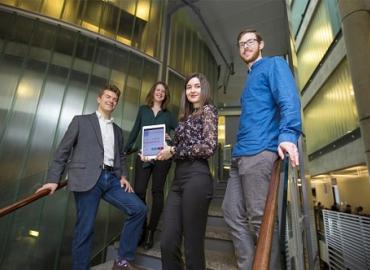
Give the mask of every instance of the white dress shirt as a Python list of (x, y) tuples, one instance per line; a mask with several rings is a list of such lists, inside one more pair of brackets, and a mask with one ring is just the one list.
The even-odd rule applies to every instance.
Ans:
[(113, 124), (113, 120), (112, 116), (110, 119), (105, 119), (99, 111), (96, 111), (98, 118), (101, 132), (104, 150), (104, 164), (113, 167), (114, 163), (114, 137)]

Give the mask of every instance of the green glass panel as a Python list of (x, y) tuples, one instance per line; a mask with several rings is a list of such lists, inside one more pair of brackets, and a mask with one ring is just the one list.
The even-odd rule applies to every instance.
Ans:
[(359, 126), (357, 110), (356, 108), (352, 83), (348, 68), (348, 63), (345, 59), (336, 69), (327, 80), (316, 95), (304, 110), (304, 131), (306, 135), (307, 151), (310, 154), (332, 142), (355, 129)]

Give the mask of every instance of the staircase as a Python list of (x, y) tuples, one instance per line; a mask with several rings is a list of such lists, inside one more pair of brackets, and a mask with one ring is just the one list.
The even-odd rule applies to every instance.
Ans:
[[(222, 215), (221, 206), (226, 186), (226, 182), (215, 182), (214, 196), (209, 209), (206, 234), (205, 246), (206, 264), (207, 270), (237, 270), (236, 261), (232, 242)], [(161, 270), (160, 237), (160, 230), (161, 226), (159, 224), (154, 240), (154, 245), (152, 249), (146, 250), (140, 247), (137, 249), (136, 260), (136, 264), (149, 270)], [(108, 270), (112, 268), (114, 258), (116, 257), (118, 245), (113, 245), (108, 247), (106, 259), (106, 263), (92, 267), (91, 270)]]

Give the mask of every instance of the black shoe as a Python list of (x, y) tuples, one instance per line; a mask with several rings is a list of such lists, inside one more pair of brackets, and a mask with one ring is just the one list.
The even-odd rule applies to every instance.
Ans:
[(148, 230), (146, 235), (144, 245), (144, 249), (148, 250), (152, 248), (153, 246), (154, 231), (150, 230)]

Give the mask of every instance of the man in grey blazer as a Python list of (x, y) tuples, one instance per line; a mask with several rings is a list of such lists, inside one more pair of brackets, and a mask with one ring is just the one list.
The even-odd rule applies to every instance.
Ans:
[(126, 269), (141, 269), (133, 264), (135, 252), (145, 219), (147, 210), (146, 206), (135, 194), (130, 184), (126, 179), (127, 173), (125, 162), (122, 130), (113, 122), (112, 114), (119, 100), (120, 91), (115, 85), (110, 85), (101, 89), (97, 98), (98, 108), (96, 112), (88, 115), (75, 116), (69, 126), (56, 152), (48, 173), (48, 183), (44, 184), (38, 191), (49, 188), (51, 195), (55, 191), (65, 169), (68, 168), (68, 187), (74, 194), (77, 216), (72, 247), (72, 270), (89, 270), (90, 252), (95, 220), (98, 207), (101, 198), (115, 206), (123, 212), (128, 215), (121, 233), (118, 256), (113, 265), (113, 270)]

